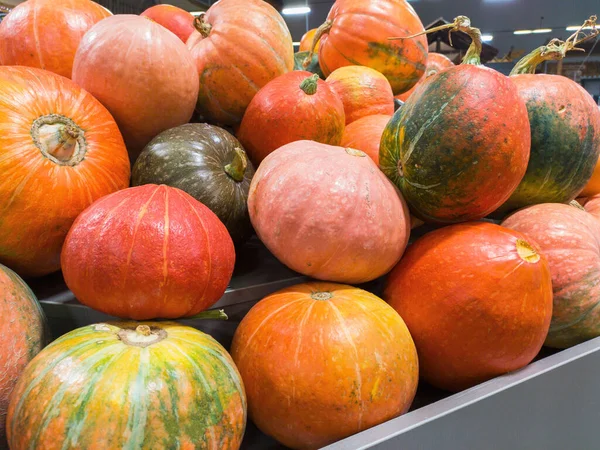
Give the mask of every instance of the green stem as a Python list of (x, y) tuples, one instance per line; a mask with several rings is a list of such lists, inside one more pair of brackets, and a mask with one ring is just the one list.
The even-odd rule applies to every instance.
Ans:
[(203, 13), (196, 17), (195, 16), (194, 22), (193, 24), (195, 28), (204, 38), (208, 37), (212, 29), (212, 26), (204, 21), (205, 13)]
[(315, 75), (310, 76), (303, 80), (299, 87), (302, 90), (308, 95), (314, 95), (317, 91), (319, 77), (318, 74), (313, 74)]
[(469, 47), (463, 59), (462, 64), (473, 65), (481, 65), (482, 39), (480, 29), (468, 26), (460, 29), (460, 30), (467, 34), (472, 38), (472, 42)]
[(198, 319), (203, 320), (207, 319), (218, 320), (228, 320), (227, 314), (222, 310), (211, 310), (203, 311), (193, 316), (182, 318), (188, 320), (194, 320)]
[(560, 45), (556, 45), (550, 42), (550, 44), (543, 46), (537, 48), (527, 55), (522, 58), (515, 66), (509, 75), (530, 74), (535, 74), (538, 65), (546, 61), (563, 59), (565, 55), (564, 48)]
[(234, 148), (234, 154), (232, 162), (224, 166), (224, 170), (229, 177), (238, 182), (243, 181), (248, 162), (246, 154), (244, 150), (238, 147)]

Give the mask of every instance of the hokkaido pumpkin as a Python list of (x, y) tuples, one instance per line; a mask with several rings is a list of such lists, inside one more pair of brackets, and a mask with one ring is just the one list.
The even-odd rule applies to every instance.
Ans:
[(414, 343), (401, 317), (379, 298), (365, 291), (350, 286), (327, 283), (310, 283), (291, 287), (268, 296), (252, 308), (237, 328), (232, 345), (232, 356), (240, 371), (247, 392), (249, 414), (255, 424), (264, 432), (290, 448), (319, 448), (393, 418), (407, 411), (415, 395), (418, 379), (418, 361)]
[[(311, 50), (315, 34), (318, 29), (315, 28), (308, 31), (302, 36), (299, 47), (299, 52), (303, 52)], [(315, 47), (314, 52), (318, 52), (319, 46), (319, 42), (317, 42)]]
[(229, 125), (239, 124), (246, 109), (257, 92), (270, 81), (283, 74), (292, 70), (294, 65), (294, 54), (291, 35), (283, 19), (275, 9), (263, 0), (221, 0), (212, 5), (204, 15), (198, 17), (195, 23), (198, 31), (190, 36), (187, 45), (196, 64), (200, 85), (197, 106), (198, 112), (210, 121), (220, 124)]
[(17, 5), (0, 23), (0, 65), (19, 65), (45, 69), (71, 79), (74, 58), (81, 40), (84, 35), (94, 24), (111, 15), (110, 12), (92, 0), (29, 0)]
[(367, 67), (357, 66), (346, 66), (336, 70), (327, 77), (326, 81), (343, 102), (347, 125), (363, 117), (378, 114), (392, 115), (394, 111), (394, 96), (390, 85), (386, 78), (380, 73)]
[(44, 314), (34, 294), (20, 277), (7, 267), (0, 265), (0, 326), (2, 330), (2, 345), (0, 349), (0, 448), (6, 448), (6, 435), (5, 431), (6, 415), (9, 403), (9, 396), (26, 366), (29, 362), (44, 346), (48, 340), (48, 331)]
[(187, 11), (172, 5), (166, 4), (158, 4), (147, 9), (141, 13), (141, 16), (151, 19), (164, 27), (173, 33), (182, 40), (182, 42), (186, 43), (189, 37), (195, 29), (193, 24), (195, 17)]
[(39, 276), (60, 270), (60, 253), (66, 234), (79, 213), (97, 199), (129, 185), (130, 168), (124, 143), (117, 126), (110, 114), (96, 99), (69, 80), (49, 72), (34, 68), (2, 66), (0, 72), (0, 142), (0, 263), (7, 265), (23, 276)]
[(246, 399), (240, 375), (227, 351), (211, 337), (195, 329), (172, 322), (151, 323), (120, 322), (89, 325), (70, 332), (58, 339), (41, 352), (26, 369), (15, 388), (8, 413), (7, 428), (11, 450), (68, 448), (89, 449), (196, 449), (205, 448), (237, 450), (241, 444), (246, 422)]
[(455, 66), (454, 64), (449, 58), (444, 55), (438, 53), (434, 53), (430, 52), (428, 56), (427, 68), (426, 72), (416, 85), (409, 90), (394, 97), (404, 102), (412, 95), (423, 80), (447, 68)]
[(317, 279), (357, 284), (375, 279), (387, 273), (401, 257), (407, 244), (410, 228), (410, 220), (404, 200), (367, 155), (360, 150), (331, 146), (310, 141), (297, 141), (282, 147), (267, 157), (258, 169), (251, 183), (248, 205), (250, 217), (259, 238), (278, 259), (293, 270)]
[(459, 391), (505, 373), (519, 369), (532, 361), (541, 348), (549, 328), (552, 311), (552, 283), (548, 263), (537, 245), (523, 234), (490, 223), (475, 222), (445, 227), (429, 233), (410, 246), (404, 257), (388, 278), (383, 296), (406, 322), (416, 345), (422, 377), (434, 386), (451, 391)]
[(450, 26), (471, 35), (472, 43), (462, 64), (445, 70), (426, 79), (418, 90), (418, 95), (411, 96), (386, 127), (381, 142), (379, 159), (381, 169), (400, 189), (415, 215), (427, 221), (449, 223), (480, 219), (494, 211), (504, 203), (517, 187), (526, 172), (530, 146), (530, 130), (526, 106), (511, 79), (497, 71), (480, 65), (481, 35), (479, 30), (471, 27), (469, 19), (461, 16)]
[(341, 144), (342, 147), (348, 147), (364, 151), (378, 166), (379, 162), (379, 149), (381, 137), (386, 126), (391, 119), (391, 115), (370, 115), (357, 120), (346, 126)]
[[(133, 163), (146, 144), (155, 136), (165, 130), (188, 122), (192, 115), (198, 90), (198, 82), (193, 61), (185, 46), (175, 35), (150, 19), (132, 15), (117, 15), (109, 18), (96, 25), (84, 37), (76, 54), (73, 71), (73, 80), (97, 98), (112, 113), (122, 132)], [(124, 45), (116, 45), (117, 41)]]
[(77, 218), (66, 239), (61, 257), (64, 278), (68, 287), (83, 304), (112, 316), (137, 319), (190, 317), (213, 305), (223, 295), (232, 275), (235, 258), (233, 243), (225, 227), (211, 211), (184, 191), (163, 185), (159, 186), (150, 184), (124, 190), (103, 198), (92, 205)]
[(541, 204), (522, 209), (506, 219), (502, 225), (525, 234), (538, 242), (543, 253), (547, 256), (550, 266), (554, 296), (554, 308), (552, 321), (546, 342), (547, 347), (566, 348), (592, 338), (600, 336), (600, 244), (600, 223), (590, 214), (574, 206), (561, 204)]
[(343, 136), (345, 122), (344, 105), (327, 83), (319, 79), (318, 75), (300, 71), (292, 71), (270, 82), (253, 98), (245, 114), (237, 135), (253, 162), (257, 165), (269, 154), (284, 145), (294, 141), (309, 140), (332, 145), (339, 145)]
[(334, 3), (327, 17), (327, 21), (316, 31), (315, 39), (320, 42), (319, 61), (324, 74), (328, 76), (335, 70), (343, 66), (358, 65), (367, 66), (380, 72), (387, 78), (395, 95), (410, 90), (424, 74), (427, 62), (428, 48), (427, 38), (423, 36), (413, 39), (388, 40), (392, 37), (407, 37), (424, 31), (423, 24), (410, 4), (405, 0), (341, 0)]

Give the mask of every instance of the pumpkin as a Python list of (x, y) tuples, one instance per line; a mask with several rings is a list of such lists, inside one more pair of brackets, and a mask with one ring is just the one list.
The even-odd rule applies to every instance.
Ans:
[(370, 115), (357, 120), (346, 126), (342, 139), (341, 146), (348, 147), (364, 151), (378, 166), (379, 162), (379, 148), (381, 137), (385, 128), (392, 115)]
[(6, 414), (9, 403), (9, 396), (26, 366), (29, 362), (44, 346), (48, 340), (48, 331), (45, 316), (34, 294), (20, 277), (7, 267), (0, 265), (0, 325), (2, 329), (3, 342), (0, 352), (0, 448), (6, 448), (6, 436), (5, 432)]
[(597, 219), (600, 219), (600, 194), (595, 196), (586, 198), (581, 198), (577, 201), (583, 206), (585, 210)]
[(537, 245), (522, 234), (490, 223), (475, 222), (445, 227), (429, 233), (410, 246), (402, 260), (389, 275), (384, 292), (384, 299), (404, 318), (416, 345), (422, 377), (434, 386), (451, 391), (463, 390), (497, 376), (523, 367), (533, 360), (541, 348), (549, 328), (552, 311), (552, 283), (548, 263)]
[(357, 284), (372, 280), (386, 274), (401, 257), (407, 244), (410, 228), (408, 211), (403, 199), (368, 156), (360, 150), (331, 146), (310, 141), (297, 141), (282, 147), (265, 159), (252, 180), (248, 203), (250, 218), (258, 236), (267, 247), (281, 262), (297, 272), (317, 279)]
[(542, 251), (548, 258), (551, 273), (554, 296), (554, 308), (551, 326), (546, 342), (547, 346), (558, 348), (569, 347), (600, 335), (600, 255), (600, 223), (590, 214), (570, 205), (558, 204), (540, 204), (523, 209), (510, 216), (503, 222), (503, 226), (522, 232), (538, 242)]
[(408, 90), (418, 82), (425, 72), (428, 52), (428, 45), (426, 36), (420, 36), (414, 39), (402, 39), (390, 40), (389, 37), (407, 37), (424, 31), (422, 23), (412, 7), (406, 0), (342, 0), (334, 3), (327, 17), (327, 21), (316, 31), (315, 40), (320, 43), (319, 54), (319, 61), (324, 74), (328, 76), (335, 70), (341, 67), (353, 65), (367, 66), (380, 72), (387, 78), (395, 94), (399, 94)]
[[(193, 61), (184, 44), (172, 33), (153, 21), (142, 17), (130, 15), (117, 15), (109, 18), (94, 26), (84, 37), (75, 57), (73, 72), (73, 80), (97, 98), (112, 113), (122, 132), (133, 163), (146, 144), (155, 136), (165, 130), (188, 122), (192, 115), (198, 91), (198, 82)], [(128, 45), (114, 45), (118, 41)]]
[(382, 74), (368, 67), (356, 66), (346, 66), (336, 70), (327, 77), (326, 81), (343, 102), (347, 125), (363, 117), (377, 114), (392, 115), (394, 111), (394, 98), (390, 84)]
[[(312, 48), (313, 42), (317, 29), (318, 28), (314, 28), (309, 30), (302, 36), (299, 47), (299, 52), (309, 52)], [(318, 52), (319, 46), (319, 42), (317, 42), (314, 49), (314, 52)]]
[(310, 64), (306, 67), (304, 67), (304, 62), (308, 56), (310, 52), (298, 52), (294, 54), (294, 70), (303, 71), (307, 71), (311, 73), (316, 74), (322, 79), (325, 80), (326, 78), (323, 74), (320, 68), (317, 54), (313, 54)]
[(94, 203), (77, 218), (66, 239), (61, 257), (64, 278), (67, 285), (81, 303), (112, 316), (136, 319), (190, 317), (213, 305), (223, 294), (231, 278), (235, 259), (233, 243), (225, 227), (208, 208), (183, 191), (168, 186), (145, 185), (127, 189), (105, 197)]
[(2, 66), (0, 70), (0, 147), (0, 237), (0, 263), (7, 265), (23, 276), (41, 276), (60, 269), (60, 253), (65, 236), (77, 215), (98, 198), (129, 186), (130, 168), (124, 143), (117, 126), (110, 114), (96, 99), (66, 78), (36, 68)]
[(27, 367), (17, 385), (9, 409), (7, 422), (8, 440), (12, 450), (68, 448), (102, 449), (133, 448), (141, 449), (192, 448), (239, 449), (246, 424), (246, 399), (240, 375), (227, 351), (211, 337), (195, 329), (172, 322), (152, 323), (119, 322), (89, 325), (69, 332), (44, 349)]
[(301, 71), (293, 71), (275, 79), (266, 85), (252, 100), (244, 116), (237, 135), (253, 162), (257, 165), (268, 155), (283, 145), (296, 141), (309, 140), (332, 145), (339, 145), (344, 131), (344, 106), (333, 90), (315, 74)]
[(263, 0), (222, 0), (213, 4), (204, 15), (198, 17), (195, 23), (198, 31), (190, 36), (187, 45), (196, 63), (201, 88), (198, 96), (197, 109), (207, 120), (226, 125), (234, 125), (239, 124), (246, 109), (256, 93), (270, 81), (294, 68), (294, 54), (291, 35), (283, 19), (275, 9)]
[(216, 126), (205, 124), (187, 124), (163, 132), (153, 139), (144, 149), (132, 170), (132, 185), (163, 184), (181, 189), (212, 210), (226, 227), (234, 241), (240, 243), (249, 237), (252, 232), (247, 206), (248, 193), (254, 170), (241, 145), (230, 133)]
[(530, 133), (527, 109), (511, 79), (494, 70), (480, 65), (481, 35), (478, 29), (470, 28), (468, 18), (458, 17), (454, 24), (456, 28), (470, 34), (473, 40), (462, 64), (445, 70), (426, 79), (418, 90), (391, 119), (382, 136), (379, 159), (381, 169), (400, 189), (415, 215), (429, 222), (450, 223), (483, 218), (501, 206), (515, 190), (524, 175), (529, 157)]
[(147, 9), (139, 15), (151, 19), (169, 30), (182, 40), (182, 42), (186, 43), (189, 37), (195, 29), (193, 24), (195, 17), (187, 11), (172, 5), (166, 4), (158, 4)]
[(0, 23), (0, 64), (7, 65), (19, 65), (45, 69), (71, 79), (74, 57), (81, 40), (84, 35), (94, 24), (111, 15), (107, 10), (92, 0), (29, 0), (17, 5)]
[(415, 395), (418, 379), (418, 361), (414, 343), (401, 317), (377, 296), (351, 286), (318, 282), (289, 287), (265, 298), (253, 307), (237, 328), (232, 345), (232, 356), (241, 374), (247, 392), (249, 414), (255, 424), (264, 432), (290, 448), (319, 448), (393, 418), (407, 411)]
[(442, 54), (430, 52), (428, 56), (427, 68), (426, 72), (419, 82), (409, 90), (399, 95), (395, 96), (395, 98), (404, 102), (411, 96), (424, 79), (425, 79), (447, 68), (455, 66), (454, 64), (449, 58)]
[(600, 194), (600, 158), (595, 167), (590, 179), (584, 188), (579, 195), (583, 197), (591, 197)]

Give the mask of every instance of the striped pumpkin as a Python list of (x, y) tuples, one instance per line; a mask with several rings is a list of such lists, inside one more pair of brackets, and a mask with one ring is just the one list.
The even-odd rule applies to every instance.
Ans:
[(11, 400), (7, 420), (8, 441), (12, 450), (33, 449), (84, 449), (89, 450), (112, 449), (238, 449), (242, 441), (246, 420), (246, 398), (240, 375), (227, 351), (211, 337), (195, 329), (170, 322), (122, 322), (91, 325), (77, 329), (61, 337), (34, 358), (18, 382)]

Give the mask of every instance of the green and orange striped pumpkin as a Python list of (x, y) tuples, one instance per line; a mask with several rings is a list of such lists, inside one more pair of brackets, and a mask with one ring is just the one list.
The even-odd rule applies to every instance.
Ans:
[(66, 334), (47, 347), (29, 365), (15, 388), (8, 411), (7, 424), (8, 439), (11, 450), (38, 449), (84, 449), (89, 450), (114, 449), (238, 449), (242, 441), (246, 420), (246, 398), (240, 375), (227, 351), (211, 337), (195, 329), (172, 322), (122, 322), (90, 325)]

